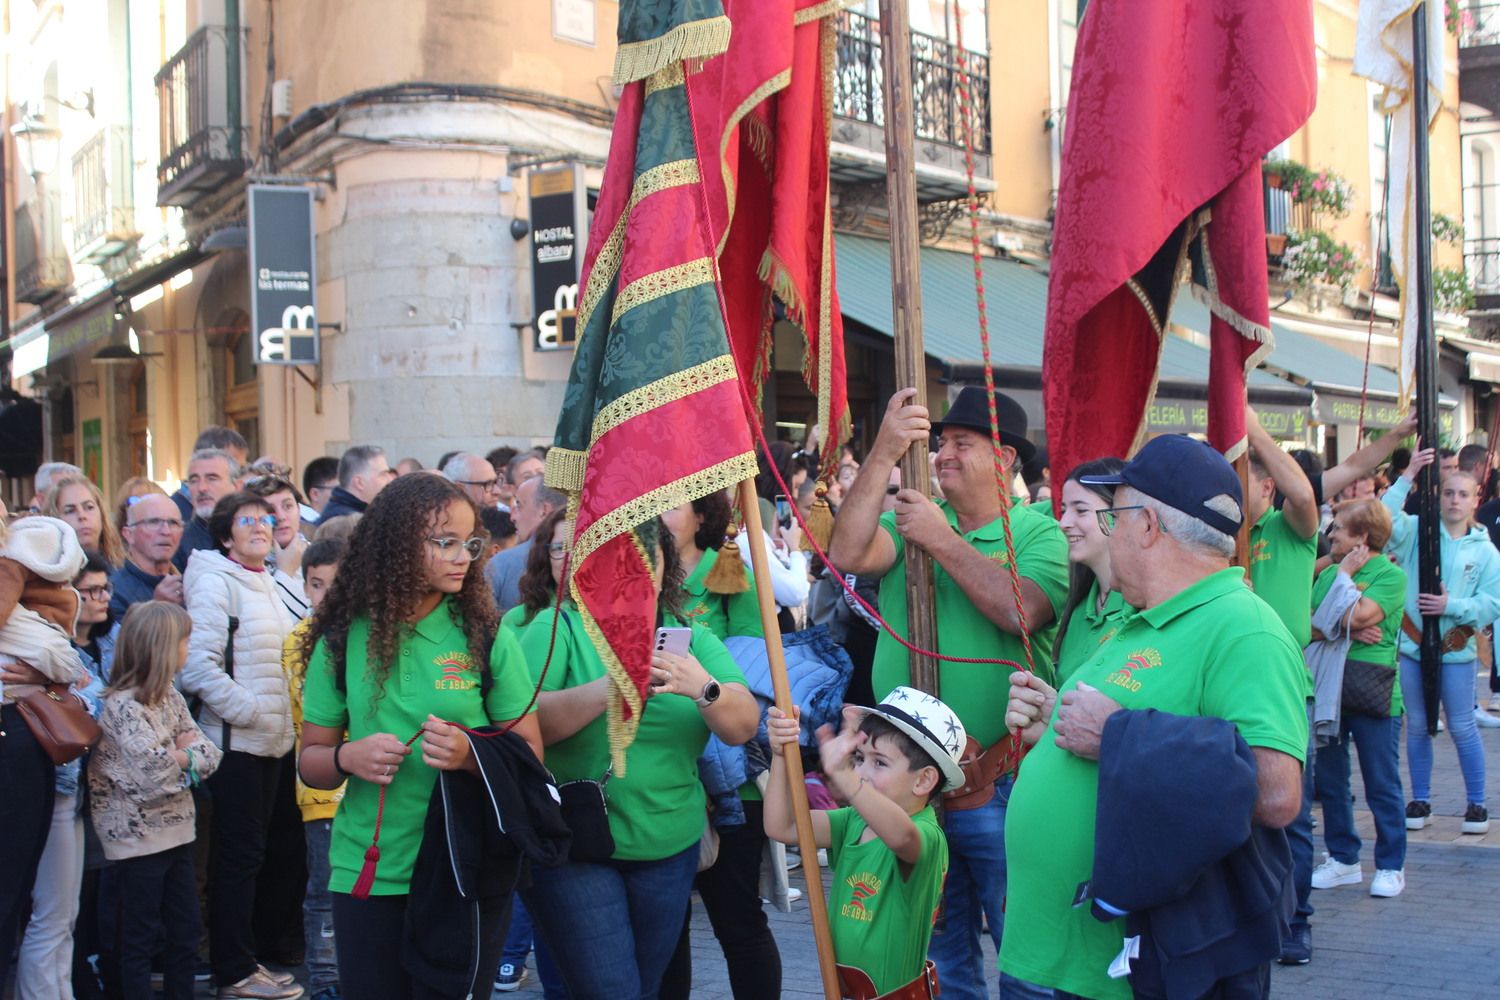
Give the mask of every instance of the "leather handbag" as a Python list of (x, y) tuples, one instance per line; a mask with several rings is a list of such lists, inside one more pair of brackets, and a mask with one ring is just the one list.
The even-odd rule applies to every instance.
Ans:
[(603, 789), (611, 773), (608, 769), (600, 781), (586, 778), (565, 782), (558, 785), (562, 817), (572, 834), (569, 852), (569, 861), (601, 863), (610, 860), (614, 856), (615, 845), (609, 825), (608, 812)]
[(1390, 716), (1397, 669), (1393, 666), (1348, 659), (1345, 663), (1341, 696), (1343, 714), (1382, 718)]
[(98, 742), (102, 734), (100, 727), (71, 693), (68, 684), (49, 684), (45, 688), (17, 700), (17, 707), (38, 743), (48, 755), (54, 765), (62, 765), (77, 759)]

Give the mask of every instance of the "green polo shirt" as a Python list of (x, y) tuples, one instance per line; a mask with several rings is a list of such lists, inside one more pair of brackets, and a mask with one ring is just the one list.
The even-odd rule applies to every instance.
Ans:
[[(685, 850), (702, 836), (706, 814), (706, 796), (697, 770), (697, 759), (707, 743), (709, 729), (692, 697), (668, 694), (649, 698), (635, 740), (627, 750), (626, 775), (611, 775), (605, 786), (610, 828), (616, 847), (616, 860), (661, 860)], [(583, 685), (605, 676), (605, 666), (587, 637), (578, 612), (566, 610), (542, 687), (545, 692)], [(571, 736), (546, 747), (546, 762), (559, 783), (582, 778), (599, 779), (610, 765), (606, 715), (602, 714)], [(722, 683), (747, 683), (721, 641), (702, 625), (695, 623), (689, 649), (709, 674)], [(534, 676), (539, 676), (546, 657), (554, 610), (541, 611), (521, 637), (521, 649)]]
[[(1007, 659), (1024, 665), (1026, 661), (1021, 638), (1005, 631), (982, 614), (937, 561), (933, 560), (938, 652), (951, 656)], [(1004, 735), (1005, 688), (1011, 668), (1002, 665), (938, 662), (941, 698), (959, 716), (968, 734), (986, 747)], [(1056, 521), (1014, 499), (1010, 515), (1019, 575), (1041, 587), (1055, 613), (1065, 607), (1068, 583), (1067, 542)], [(909, 636), (904, 540), (896, 530), (893, 512), (882, 514), (879, 523), (895, 545), (895, 564), (880, 580), (879, 609), (888, 624), (900, 635)], [(881, 699), (897, 686), (910, 684), (908, 651), (883, 630), (877, 643), (872, 674), (874, 694)], [(1007, 559), (1002, 519), (998, 519), (962, 536), (967, 543), (1003, 567)], [(1052, 643), (1056, 630), (1055, 620), (1031, 635), (1035, 666), (1044, 675), (1050, 673)], [(959, 531), (955, 512), (942, 500), (937, 503), (955, 532)]]
[[(500, 630), (490, 652), (490, 666), (494, 681), (486, 700), (481, 704), (478, 671), (468, 652), (465, 634), (451, 612), (451, 599), (446, 598), (407, 632), (383, 684), (376, 685), (367, 673), (365, 655), (369, 637), (368, 617), (352, 621), (348, 636), (347, 692), (340, 691), (323, 642), (318, 643), (306, 671), (303, 714), (305, 723), (347, 730), (351, 742), (376, 733), (389, 733), (404, 741), (420, 730), (429, 715), (474, 728), (519, 717), (526, 709), (534, 688), (514, 636)], [(372, 895), (406, 895), (437, 773), (422, 762), (420, 744), (414, 744), (388, 788), (379, 841), (380, 855)], [(352, 778), (334, 819), (330, 850), (330, 891), (346, 893), (352, 889), (373, 834), (380, 786)]]
[(1311, 639), (1310, 596), (1317, 554), (1316, 535), (1302, 539), (1287, 522), (1283, 512), (1270, 507), (1250, 529), (1250, 580), (1255, 591), (1276, 613), (1299, 646), (1306, 646)]
[(747, 565), (744, 572), (749, 586), (745, 592), (727, 595), (708, 592), (704, 580), (717, 562), (719, 550), (709, 549), (704, 552), (701, 560), (684, 582), (683, 588), (687, 595), (682, 615), (691, 621), (703, 625), (721, 639), (736, 636), (762, 637), (764, 633), (759, 613), (752, 572)]
[(1099, 585), (1096, 578), (1084, 599), (1074, 610), (1056, 650), (1056, 675), (1059, 683), (1063, 682), (1105, 642), (1111, 638), (1130, 609), (1118, 591), (1112, 591), (1107, 595), (1102, 611), (1098, 606)]
[[(1182, 715), (1223, 718), (1234, 723), (1247, 743), (1303, 759), (1308, 739), (1307, 699), (1311, 683), (1300, 651), (1272, 609), (1244, 585), (1242, 570), (1231, 567), (1213, 574), (1157, 605), (1125, 618), (1115, 635), (1078, 667), (1061, 692), (1087, 683), (1130, 709), (1154, 709)], [(1022, 767), (1008, 807), (1005, 834), (1009, 896), (999, 966), (1022, 980), (1089, 997), (1129, 999), (1133, 993), (1127, 980), (1108, 977), (1108, 966), (1122, 948), (1125, 921), (1099, 922), (1086, 907), (1072, 906), (1076, 887), (1091, 876), (1094, 854), (1099, 765), (1059, 748), (1049, 727)]]
[[(1406, 573), (1382, 554), (1376, 552), (1352, 579), (1362, 595), (1379, 605), (1385, 615), (1380, 624), (1381, 641), (1373, 644), (1353, 642), (1346, 658), (1363, 662), (1395, 666), (1397, 661), (1398, 641), (1405, 600), (1407, 582)], [(1327, 596), (1339, 572), (1338, 564), (1327, 567), (1317, 578), (1312, 589), (1311, 608), (1317, 608)], [(1400, 715), (1405, 709), (1399, 682), (1393, 686), (1391, 716)]]
[(836, 962), (858, 968), (868, 975), (881, 995), (886, 994), (915, 979), (923, 968), (948, 866), (948, 845), (930, 804), (911, 817), (919, 833), (920, 849), (917, 861), (909, 867), (902, 864), (890, 847), (877, 837), (866, 837), (869, 826), (855, 809), (847, 807), (827, 812), (829, 832), (828, 862), (833, 874), (826, 904)]

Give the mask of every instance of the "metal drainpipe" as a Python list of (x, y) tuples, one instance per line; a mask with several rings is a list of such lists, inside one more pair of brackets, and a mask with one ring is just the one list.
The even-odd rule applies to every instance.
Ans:
[(233, 138), (231, 153), (235, 159), (243, 159), (243, 129), (241, 99), (241, 29), (239, 0), (225, 0), (226, 40), (226, 110)]

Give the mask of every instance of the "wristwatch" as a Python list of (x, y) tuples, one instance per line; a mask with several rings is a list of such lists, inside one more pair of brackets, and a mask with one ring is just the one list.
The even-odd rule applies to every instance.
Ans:
[(711, 679), (703, 686), (701, 695), (694, 702), (701, 708), (707, 707), (717, 701), (721, 694), (721, 686), (717, 680)]

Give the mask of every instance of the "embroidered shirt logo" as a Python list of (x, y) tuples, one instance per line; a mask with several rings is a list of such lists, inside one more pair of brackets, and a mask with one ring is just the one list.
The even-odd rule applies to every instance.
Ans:
[(1133, 692), (1141, 691), (1141, 681), (1134, 676), (1137, 672), (1151, 669), (1162, 665), (1161, 653), (1157, 650), (1149, 647), (1132, 653), (1121, 667), (1107, 677), (1105, 683), (1121, 687)]
[(1261, 539), (1252, 544), (1250, 559), (1252, 563), (1256, 563), (1266, 561), (1271, 558), (1268, 548), (1267, 540)]
[(845, 883), (852, 890), (850, 900), (841, 906), (841, 915), (862, 922), (870, 922), (873, 918), (872, 905), (883, 887), (882, 879), (872, 873), (865, 872), (857, 875), (852, 875), (845, 879)]
[(439, 690), (470, 690), (478, 685), (478, 677), (468, 676), (474, 669), (474, 661), (467, 652), (453, 652), (435, 659), (433, 664), (441, 668), (441, 675), (434, 682), (434, 689)]

